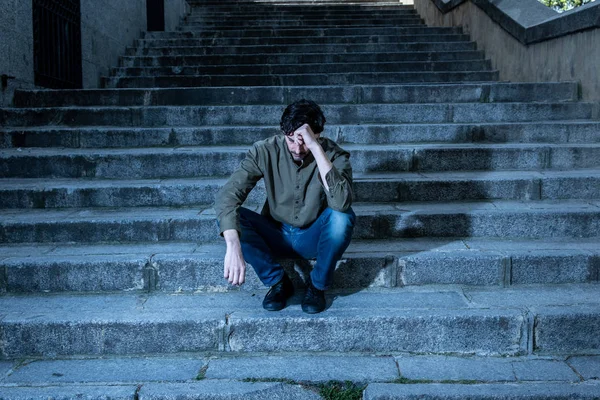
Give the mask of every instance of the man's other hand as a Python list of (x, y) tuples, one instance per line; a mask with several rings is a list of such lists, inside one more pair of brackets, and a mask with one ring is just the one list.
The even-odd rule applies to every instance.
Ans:
[(226, 254), (224, 260), (224, 278), (228, 280), (231, 285), (242, 285), (245, 281), (246, 265), (241, 248), (238, 232), (235, 229), (223, 231), (223, 235), (226, 241), (227, 247)]

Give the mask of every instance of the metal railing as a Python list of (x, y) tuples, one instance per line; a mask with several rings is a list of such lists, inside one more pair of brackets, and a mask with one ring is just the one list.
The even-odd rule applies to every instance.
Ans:
[(35, 85), (50, 88), (82, 88), (81, 18), (80, 0), (33, 0), (34, 65)]

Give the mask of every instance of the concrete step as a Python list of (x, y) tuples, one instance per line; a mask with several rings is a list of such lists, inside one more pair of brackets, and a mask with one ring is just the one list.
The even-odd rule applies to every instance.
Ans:
[(262, 75), (269, 78), (273, 75), (333, 74), (378, 73), (418, 72), (425, 71), (430, 72), (467, 71), (488, 71), (492, 69), (490, 60), (470, 60), (466, 61), (424, 62), (370, 62), (360, 63), (302, 64), (298, 65), (294, 64), (273, 65), (269, 64), (241, 65), (188, 66), (128, 68), (111, 68), (110, 77), (130, 77), (175, 76), (179, 77), (207, 75), (211, 76), (226, 75), (251, 75), (258, 76)]
[(302, 20), (309, 19), (321, 19), (346, 18), (350, 19), (365, 18), (385, 18), (405, 16), (414, 16), (419, 15), (415, 9), (410, 10), (404, 9), (370, 10), (366, 10), (358, 8), (346, 10), (333, 9), (325, 10), (307, 8), (302, 10), (289, 10), (285, 8), (267, 10), (261, 9), (260, 11), (242, 10), (216, 11), (189, 14), (184, 18), (183, 22), (196, 22), (213, 21), (255, 19), (277, 19), (282, 20), (294, 18)]
[(470, 41), (469, 35), (459, 34), (449, 34), (422, 34), (375, 36), (334, 36), (320, 37), (310, 36), (276, 37), (265, 37), (217, 38), (211, 37), (202, 38), (156, 39), (147, 39), (137, 40), (134, 45), (142, 48), (165, 47), (184, 47), (195, 46), (199, 47), (208, 46), (246, 46), (269, 45), (286, 45), (301, 44), (305, 45), (316, 44), (358, 44), (375, 43), (382, 44), (386, 43), (435, 42), (449, 42)]
[(107, 88), (131, 88), (184, 87), (249, 86), (276, 86), (335, 85), (394, 84), (419, 83), (453, 83), (494, 81), (498, 80), (499, 75), (498, 71), (472, 71), (467, 72), (409, 72), (375, 73), (368, 72), (362, 73), (346, 73), (283, 75), (221, 75), (187, 76), (180, 77), (171, 75), (166, 76), (116, 78), (101, 78), (101, 86)]
[[(600, 387), (589, 374), (600, 360), (599, 356), (574, 356), (566, 360), (560, 357), (519, 356), (515, 357), (474, 357), (407, 355), (317, 354), (262, 355), (244, 354), (233, 357), (226, 354), (211, 355), (204, 353), (158, 356), (68, 357), (64, 359), (34, 359), (5, 361), (8, 371), (1, 386), (4, 398), (13, 399), (12, 395), (29, 393), (30, 399), (42, 398), (41, 388), (54, 395), (52, 385), (59, 385), (63, 396), (71, 390), (91, 390), (105, 386), (108, 394), (115, 385), (130, 390), (128, 399), (134, 391), (139, 398), (149, 398), (150, 388), (176, 391), (180, 396), (187, 392), (190, 398), (201, 399), (213, 395), (209, 388), (223, 384), (217, 393), (235, 400), (228, 391), (251, 395), (257, 391), (262, 395), (259, 399), (272, 398), (261, 388), (265, 383), (301, 387), (319, 399), (315, 389), (359, 393), (366, 387), (398, 387), (397, 395), (407, 394), (402, 391), (401, 386), (420, 386), (423, 393), (450, 385), (479, 388), (482, 393), (494, 388), (501, 393), (507, 389), (523, 388), (523, 398), (533, 399), (525, 393), (537, 393), (545, 384), (547, 388), (539, 393), (546, 399), (549, 394), (554, 399), (584, 399), (586, 387), (589, 394)], [(558, 397), (558, 391), (566, 389), (571, 397)], [(250, 385), (249, 391), (240, 390), (243, 385)], [(284, 399), (299, 399), (288, 395)], [(513, 396), (519, 391), (512, 390)], [(313, 368), (319, 366), (318, 372)]]
[(226, 38), (234, 38), (257, 37), (268, 38), (301, 37), (354, 36), (382, 36), (416, 34), (459, 34), (463, 33), (462, 28), (419, 26), (413, 27), (373, 27), (329, 28), (291, 28), (281, 29), (265, 28), (261, 29), (215, 30), (204, 30), (195, 32), (191, 31), (147, 32), (142, 33), (142, 39), (160, 39), (164, 40), (173, 39)]
[(276, 14), (268, 13), (260, 15), (241, 15), (213, 16), (186, 18), (180, 24), (181, 27), (193, 26), (200, 26), (215, 27), (218, 29), (222, 26), (233, 26), (238, 25), (239, 27), (254, 26), (272, 26), (276, 27), (295, 26), (310, 26), (349, 25), (349, 23), (353, 23), (364, 26), (375, 25), (379, 25), (385, 22), (391, 25), (397, 24), (402, 25), (408, 22), (421, 22), (420, 16), (417, 12), (397, 14), (381, 15), (360, 12), (357, 14), (342, 14), (331, 16), (327, 16), (315, 14), (311, 15), (287, 15), (281, 16)]
[[(554, 238), (598, 238), (600, 230), (600, 203), (596, 200), (563, 200), (513, 201), (489, 200), (476, 202), (410, 203), (369, 204), (355, 203), (353, 208), (358, 216), (353, 238), (357, 240), (364, 239), (375, 240), (405, 237), (435, 237)], [(39, 209), (20, 210), (16, 209), (4, 209), (0, 218), (0, 242), (5, 243), (79, 243), (193, 241), (200, 243), (208, 243), (220, 240), (215, 221), (214, 211), (204, 206), (182, 208), (151, 207), (67, 209), (63, 210)]]
[[(249, 105), (247, 106), (159, 106), (137, 107), (80, 107), (58, 108), (10, 108), (0, 109), (0, 126), (8, 127), (57, 126), (141, 126), (148, 127), (185, 126), (264, 125), (267, 120), (274, 124), (280, 120), (282, 105)], [(347, 124), (462, 123), (523, 122), (562, 120), (593, 120), (598, 118), (598, 104), (589, 102), (567, 102), (563, 103), (463, 103), (437, 104), (327, 104), (322, 107), (329, 123), (334, 125), (341, 123)]]
[(212, 47), (200, 47), (192, 46), (182, 47), (127, 48), (125, 52), (125, 56), (174, 56), (197, 55), (215, 55), (270, 54), (295, 53), (293, 54), (314, 53), (384, 53), (438, 51), (477, 51), (475, 42), (459, 41), (457, 42), (426, 42), (378, 44), (341, 44), (273, 45)]
[(109, 398), (113, 400), (129, 400), (133, 399), (148, 400), (164, 400), (175, 395), (179, 398), (191, 398), (199, 400), (212, 400), (217, 399), (240, 400), (284, 399), (295, 400), (319, 400), (318, 389), (309, 389), (296, 385), (286, 384), (279, 382), (248, 382), (213, 380), (194, 380), (189, 383), (173, 382), (152, 382), (144, 384), (134, 383), (128, 384), (116, 384), (112, 383), (104, 384), (65, 384), (58, 386), (33, 386), (27, 385), (19, 386), (11, 385), (2, 388), (3, 400), (29, 400), (64, 399), (84, 398), (88, 400), (103, 400)]
[[(354, 174), (354, 201), (377, 203), (393, 202), (495, 200), (547, 200), (570, 199), (600, 199), (600, 170), (551, 171), (469, 172), (366, 174)], [(164, 207), (208, 205), (213, 203), (216, 193), (225, 182), (224, 178), (205, 178), (138, 180), (64, 179), (32, 179), (2, 179), (0, 190), (0, 208), (46, 208), (64, 208), (157, 206)], [(263, 185), (259, 185), (248, 200), (248, 204), (263, 204), (265, 197)]]
[(435, 354), (516, 356), (530, 353), (559, 355), (566, 354), (597, 353), (600, 348), (600, 338), (590, 333), (599, 330), (600, 316), (596, 285), (538, 286), (528, 289), (398, 289), (329, 294), (330, 307), (322, 314), (306, 315), (299, 309), (299, 296), (291, 300), (291, 305), (279, 313), (265, 312), (260, 305), (265, 291), (214, 294), (176, 295), (153, 294), (1, 296), (0, 301), (3, 317), (0, 323), (3, 333), (2, 356), (8, 358), (43, 356), (154, 354), (209, 351), (219, 353), (357, 352), (393, 354), (405, 352)]
[[(386, 125), (367, 124), (361, 125), (327, 125), (323, 135), (333, 139), (343, 146), (347, 144), (393, 144), (426, 143), (454, 144), (461, 143), (596, 143), (600, 142), (600, 122), (572, 121), (551, 121), (545, 122), (456, 124), (418, 124)], [(112, 148), (198, 146), (248, 145), (278, 133), (274, 126), (237, 126), (137, 128), (101, 127), (50, 127), (14, 128), (0, 128), (0, 148), (53, 147), (78, 148)]]
[(368, 4), (341, 2), (335, 4), (307, 4), (305, 3), (291, 4), (222, 4), (206, 5), (202, 7), (192, 7), (188, 16), (200, 16), (206, 13), (239, 12), (258, 13), (262, 12), (267, 13), (285, 10), (294, 13), (312, 12), (316, 11), (329, 12), (333, 12), (337, 11), (344, 12), (352, 12), (357, 10), (361, 10), (365, 12), (394, 11), (399, 10), (414, 10), (413, 5), (404, 5), (394, 2), (390, 2), (387, 4)]
[(336, 19), (332, 20), (324, 20), (304, 21), (296, 20), (276, 22), (270, 21), (248, 21), (244, 23), (228, 22), (227, 21), (222, 24), (218, 23), (188, 23), (180, 25), (177, 29), (179, 31), (200, 31), (205, 29), (214, 30), (238, 30), (241, 28), (262, 28), (271, 27), (277, 29), (302, 27), (311, 29), (318, 28), (365, 27), (394, 27), (398, 26), (402, 27), (407, 26), (424, 26), (423, 20), (416, 15), (415, 17), (406, 17), (398, 18), (361, 20), (356, 22)]
[(581, 399), (597, 399), (600, 395), (600, 386), (595, 383), (587, 384), (569, 384), (555, 383), (533, 384), (455, 384), (451, 383), (441, 384), (413, 384), (415, 385), (374, 383), (365, 388), (362, 399), (367, 400), (405, 400), (417, 398), (427, 400), (436, 400), (442, 398), (449, 400), (468, 399), (488, 400), (497, 399), (513, 399), (518, 400), (522, 399), (533, 400), (554, 399), (558, 400)]
[(400, 9), (414, 9), (412, 5), (401, 4), (395, 1), (389, 1), (385, 2), (379, 1), (365, 1), (361, 0), (353, 1), (334, 1), (326, 0), (322, 2), (310, 1), (298, 1), (294, 2), (286, 1), (277, 2), (267, 1), (242, 1), (238, 2), (231, 0), (229, 1), (216, 1), (207, 3), (195, 1), (188, 2), (191, 6), (191, 13), (202, 12), (209, 9), (228, 9), (253, 8), (260, 9), (277, 8), (296, 9), (301, 10), (309, 7), (317, 9), (340, 8), (387, 8), (392, 7)]
[(265, 63), (277, 65), (284, 64), (309, 65), (335, 63), (378, 62), (435, 62), (450, 61), (483, 60), (483, 53), (476, 51), (465, 51), (441, 52), (411, 52), (385, 53), (347, 53), (327, 54), (319, 53), (297, 54), (265, 54), (243, 55), (226, 55), (222, 56), (216, 55), (166, 56), (147, 57), (143, 56), (124, 56), (120, 58), (120, 67), (149, 67), (199, 65), (251, 65)]
[[(529, 240), (424, 238), (420, 239), (385, 240), (376, 242), (354, 241), (339, 262), (334, 275), (333, 289), (347, 289), (442, 285), (492, 286), (503, 287), (538, 284), (598, 283), (600, 266), (600, 239)], [(1, 274), (0, 293), (151, 291), (167, 292), (220, 292), (241, 290), (237, 286), (231, 286), (223, 277), (224, 242), (210, 245), (193, 242), (168, 242), (101, 245), (96, 244), (86, 245), (33, 243), (1, 246), (0, 268)], [(305, 262), (290, 259), (281, 261), (296, 287), (304, 287), (311, 265)], [(242, 290), (249, 291), (264, 288), (250, 266)]]
[[(142, 179), (177, 178), (227, 176), (235, 170), (247, 152), (248, 147), (187, 147), (165, 148), (111, 149), (55, 149), (49, 148), (5, 149), (0, 151), (0, 178), (77, 178)], [(389, 146), (383, 145), (343, 145), (351, 154), (354, 173), (431, 172), (454, 171), (513, 171), (568, 170), (600, 167), (600, 143), (590, 144), (457, 144), (453, 145), (423, 144)]]
[(373, 103), (381, 104), (394, 103), (438, 103), (481, 102), (486, 103), (509, 102), (569, 102), (578, 100), (577, 82), (546, 83), (517, 83), (490, 82), (477, 84), (405, 85), (388, 85), (327, 86), (285, 87), (243, 87), (239, 88), (223, 87), (191, 88), (116, 89), (66, 90), (16, 90), (14, 102), (16, 107), (116, 106), (210, 105), (263, 105), (270, 104), (287, 105), (296, 98), (309, 97), (321, 105), (336, 103), (366, 104)]
[(566, 102), (579, 100), (577, 82), (545, 83), (515, 83), (491, 82), (486, 83), (454, 85), (396, 85), (384, 86), (378, 85), (299, 87), (245, 87), (239, 88), (223, 87), (201, 88), (109, 89), (74, 90), (16, 90), (14, 102), (16, 107), (112, 106), (143, 106), (184, 105), (229, 105), (274, 104), (285, 105), (297, 98), (309, 97), (319, 104), (342, 103), (362, 104), (375, 103), (379, 104), (394, 103), (435, 103), (482, 102), (486, 103), (507, 102)]

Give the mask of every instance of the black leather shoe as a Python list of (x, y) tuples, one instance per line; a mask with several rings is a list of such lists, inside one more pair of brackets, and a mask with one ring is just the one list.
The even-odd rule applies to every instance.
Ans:
[(294, 288), (292, 283), (286, 273), (280, 282), (271, 287), (269, 291), (266, 295), (263, 301), (263, 309), (270, 311), (277, 311), (281, 310), (286, 307), (287, 299), (290, 298), (294, 293)]
[(302, 302), (302, 309), (305, 313), (312, 314), (319, 313), (325, 310), (326, 304), (325, 295), (325, 291), (315, 288), (312, 284), (312, 282), (309, 282), (309, 285), (306, 291), (304, 298)]

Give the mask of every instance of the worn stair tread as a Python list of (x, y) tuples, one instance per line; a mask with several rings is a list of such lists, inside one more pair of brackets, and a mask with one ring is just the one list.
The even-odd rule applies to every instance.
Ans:
[[(122, 107), (111, 106), (101, 107), (21, 108), (10, 108), (0, 109), (0, 121), (6, 126), (50, 126), (54, 125), (81, 126), (128, 126), (132, 125), (150, 127), (203, 126), (244, 126), (253, 125), (264, 126), (265, 122), (280, 120), (282, 106), (271, 105), (259, 106), (224, 106), (174, 106)], [(597, 104), (588, 102), (536, 103), (476, 103), (375, 104), (363, 104), (359, 105), (343, 104), (327, 105), (323, 107), (330, 124), (335, 125), (339, 123), (376, 125), (383, 124), (390, 125), (408, 123), (464, 123), (519, 122), (573, 120), (595, 122)]]
[[(253, 74), (257, 75), (260, 70), (264, 70), (265, 75), (272, 75), (274, 70), (284, 69), (289, 72), (295, 68), (302, 67), (308, 69), (309, 65), (285, 64), (279, 64), (275, 65), (267, 63), (257, 64), (250, 65), (239, 64), (229, 65), (189, 65), (173, 67), (127, 67), (111, 68), (111, 77), (135, 77), (158, 76), (170, 76), (169, 73), (178, 76), (192, 76), (204, 73), (219, 73), (226, 69), (226, 74), (230, 74), (233, 69), (246, 69)], [(349, 65), (343, 62), (323, 64), (321, 69), (342, 67), (353, 68), (347, 73), (355, 73), (362, 72), (361, 68), (371, 67), (371, 71), (377, 70), (377, 66), (385, 67), (389, 68), (382, 72), (395, 72), (393, 67), (397, 67), (398, 72), (404, 71), (402, 67), (406, 66), (415, 67), (415, 70), (420, 70), (416, 67), (426, 67), (434, 71), (463, 71), (463, 67), (468, 66), (471, 70), (478, 66), (472, 64), (481, 64), (482, 70), (488, 70), (488, 65), (490, 61), (482, 59), (480, 60), (463, 60), (434, 62), (420, 61), (398, 62), (356, 62)], [(321, 73), (321, 71), (313, 71), (317, 69), (313, 66), (312, 74)], [(457, 66), (462, 69), (452, 69)], [(330, 71), (334, 73), (339, 73), (336, 71)]]
[[(597, 351), (598, 338), (591, 335), (600, 323), (600, 302), (595, 284), (580, 285), (536, 286), (516, 289), (438, 288), (371, 289), (353, 293), (328, 292), (329, 308), (321, 314), (309, 315), (302, 312), (299, 305), (301, 293), (292, 298), (288, 307), (277, 313), (262, 310), (261, 303), (265, 290), (204, 294), (98, 294), (7, 295), (0, 297), (0, 325), (3, 330), (3, 357), (8, 358), (43, 355), (174, 353), (189, 351), (280, 352), (325, 351), (387, 353), (409, 351), (434, 354), (523, 355), (529, 346), (527, 337), (535, 320), (535, 349), (536, 353), (575, 354)], [(585, 348), (562, 347), (568, 335), (571, 342), (585, 340)], [(448, 334), (440, 341), (439, 329), (447, 332), (462, 333), (466, 336)], [(54, 334), (50, 337), (42, 335), (50, 326)], [(579, 322), (576, 327), (564, 323), (575, 319)], [(406, 333), (421, 329), (419, 337)], [(28, 342), (18, 340), (27, 334)], [(329, 335), (321, 334), (324, 328)]]
[[(592, 126), (600, 124), (600, 120), (586, 120), (576, 119), (571, 120), (530, 121), (502, 122), (454, 123), (456, 122), (436, 123), (372, 123), (350, 124), (327, 123), (325, 127), (325, 133), (329, 129), (349, 127), (395, 127), (400, 126), (421, 127), (425, 126), (438, 127), (479, 126), (483, 127), (488, 126), (499, 126), (503, 127), (520, 126), (546, 126), (550, 127), (555, 126), (573, 125), (580, 126)], [(135, 132), (152, 131), (159, 131), (163, 130), (170, 131), (173, 129), (190, 130), (209, 130), (230, 129), (233, 125), (212, 125), (209, 127), (167, 126), (169, 127), (129, 127), (105, 125), (83, 126), (65, 126), (49, 124), (42, 126), (19, 127), (11, 126), (0, 127), (0, 132), (38, 132), (42, 133), (48, 131), (77, 132), (86, 132), (103, 130), (118, 131), (131, 131)], [(278, 128), (271, 124), (265, 125), (244, 125), (240, 124), (233, 127), (243, 129), (272, 129), (274, 133), (278, 133)], [(348, 146), (343, 140), (338, 143), (343, 146)]]
[[(0, 158), (37, 157), (70, 156), (97, 156), (95, 157), (126, 155), (173, 154), (205, 154), (230, 153), (244, 155), (248, 150), (249, 146), (232, 145), (230, 146), (197, 146), (129, 148), (14, 148), (0, 149)], [(399, 143), (397, 144), (341, 144), (342, 148), (351, 153), (365, 151), (424, 150), (466, 150), (473, 149), (477, 150), (510, 149), (526, 150), (531, 149), (600, 149), (600, 143), (442, 143), (415, 143), (407, 144)]]
[[(471, 214), (535, 213), (547, 214), (558, 213), (600, 213), (600, 200), (544, 200), (528, 201), (490, 200), (484, 201), (397, 203), (374, 204), (364, 203), (355, 203), (352, 207), (358, 216), (365, 215), (388, 214), (392, 215), (411, 214), (454, 214), (458, 213)], [(189, 219), (196, 220), (215, 220), (215, 214), (213, 209), (205, 205), (200, 205), (196, 207), (135, 207), (68, 209), (63, 210), (39, 209), (20, 210), (16, 209), (3, 209), (0, 217), (0, 221), (6, 223), (20, 222), (25, 223), (60, 222), (94, 220), (100, 221), (119, 220), (123, 218), (141, 220)]]
[[(75, 106), (80, 102), (85, 102), (87, 106), (100, 105), (106, 100), (107, 105), (127, 104), (128, 106), (165, 104), (236, 104), (240, 105), (257, 104), (283, 104), (292, 97), (319, 90), (320, 104), (329, 104), (331, 97), (325, 95), (334, 96), (335, 102), (368, 103), (394, 103), (415, 102), (424, 103), (435, 100), (434, 95), (441, 102), (449, 99), (441, 95), (445, 92), (452, 96), (453, 102), (475, 101), (496, 102), (516, 102), (515, 96), (530, 96), (523, 101), (549, 102), (554, 101), (577, 101), (576, 82), (552, 83), (519, 83), (492, 82), (475, 84), (466, 83), (462, 85), (450, 84), (433, 85), (429, 84), (396, 85), (300, 86), (291, 88), (275, 87), (242, 87), (233, 89), (229, 87), (191, 88), (163, 88), (141, 89), (132, 88), (116, 89), (50, 90), (21, 90), (16, 93), (16, 107), (48, 107), (47, 102), (54, 103), (54, 106)], [(545, 96), (537, 95), (540, 91)]]
[(143, 32), (141, 40), (147, 39), (149, 40), (156, 39), (160, 40), (179, 39), (177, 38), (189, 39), (209, 37), (231, 38), (242, 37), (295, 37), (291, 33), (296, 32), (300, 35), (319, 36), (317, 37), (332, 35), (336, 34), (340, 35), (344, 34), (357, 33), (361, 36), (377, 35), (382, 34), (414, 32), (434, 32), (463, 33), (462, 28), (440, 27), (425, 26), (405, 27), (398, 26), (394, 27), (382, 27), (330, 28), (324, 27), (311, 29), (299, 27), (283, 31), (279, 28), (257, 28), (245, 30), (234, 30), (222, 31), (214, 29), (208, 29), (196, 32), (189, 31), (187, 32), (176, 31), (162, 32)]
[[(423, 238), (413, 239), (371, 241), (355, 240), (346, 251), (335, 271), (332, 289), (353, 289), (369, 287), (385, 287), (439, 285), (499, 286), (543, 284), (598, 283), (600, 268), (600, 242), (598, 238), (551, 240), (463, 238)], [(55, 244), (35, 243), (0, 246), (0, 269), (4, 269), (4, 281), (0, 286), (0, 290), (10, 293), (140, 291), (149, 289), (164, 292), (219, 292), (237, 289), (223, 279), (222, 273), (225, 243), (203, 244), (179, 241), (163, 243), (99, 244)], [(310, 268), (292, 259), (281, 260), (297, 286), (303, 286)], [(248, 269), (244, 290), (252, 290), (263, 287), (253, 270)], [(151, 270), (159, 277), (152, 283), (149, 279)]]
[(417, 398), (424, 400), (455, 400), (464, 399), (491, 400), (495, 399), (536, 400), (548, 399), (559, 400), (568, 400), (572, 399), (591, 400), (600, 398), (600, 385), (595, 383), (587, 384), (570, 384), (550, 382), (548, 383), (525, 383), (517, 384), (513, 383), (497, 384), (458, 384), (450, 383), (443, 384), (439, 383), (429, 384), (393, 384), (373, 383), (366, 388), (363, 395), (363, 400), (407, 400)]
[[(494, 181), (532, 179), (572, 178), (600, 178), (600, 168), (588, 169), (527, 171), (453, 171), (431, 172), (391, 172), (355, 173), (353, 177), (354, 183), (369, 182), (414, 182), (441, 181), (445, 182), (456, 181)], [(226, 181), (228, 177), (210, 177), (168, 178), (144, 179), (113, 179), (91, 178), (55, 178), (51, 180), (40, 178), (0, 178), (0, 191), (21, 189), (25, 190), (32, 189), (48, 191), (55, 189), (68, 189), (73, 190), (86, 189), (145, 187), (168, 187), (174, 185), (188, 185), (192, 187), (207, 185), (222, 186)]]
[[(516, 254), (552, 252), (600, 254), (600, 238), (551, 238), (537, 239), (517, 238), (513, 239), (507, 238), (406, 238), (391, 240), (353, 240), (343, 257), (383, 257), (396, 254), (414, 254), (463, 253), (480, 254), (487, 253)], [(95, 257), (133, 256), (150, 258), (155, 255), (166, 254), (202, 258), (222, 258), (225, 254), (225, 243), (202, 244), (195, 242), (149, 242), (147, 243), (115, 243), (111, 244), (81, 243), (57, 243), (53, 244), (43, 243), (0, 244), (1, 259), (5, 262), (29, 259), (60, 259)]]
[[(244, 291), (220, 293), (168, 294), (155, 293), (63, 294), (32, 294), (25, 296), (8, 294), (0, 297), (2, 324), (9, 320), (26, 320), (35, 315), (38, 320), (93, 320), (98, 317), (109, 319), (141, 319), (186, 320), (198, 316), (218, 319), (225, 323), (226, 315), (239, 310), (258, 318), (287, 318), (292, 316), (317, 319), (331, 317), (350, 311), (361, 316), (383, 315), (392, 310), (405, 311), (414, 315), (431, 312), (436, 314), (455, 310), (474, 311), (475, 314), (484, 315), (486, 310), (517, 310), (524, 311), (537, 308), (552, 307), (555, 311), (568, 313), (570, 307), (580, 308), (600, 306), (600, 299), (597, 295), (598, 284), (567, 284), (554, 286), (536, 285), (514, 288), (442, 287), (397, 288), (391, 289), (378, 288), (367, 289), (354, 293), (346, 293), (342, 291), (332, 291), (327, 294), (335, 298), (333, 307), (323, 314), (308, 316), (301, 311), (298, 306), (292, 306), (278, 313), (265, 312), (260, 305), (266, 289), (257, 290), (257, 295)], [(185, 313), (171, 313), (176, 310), (185, 310)], [(600, 316), (600, 309), (596, 308), (594, 314)]]

